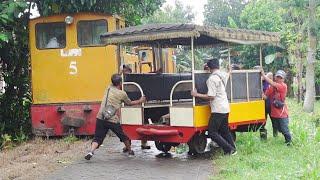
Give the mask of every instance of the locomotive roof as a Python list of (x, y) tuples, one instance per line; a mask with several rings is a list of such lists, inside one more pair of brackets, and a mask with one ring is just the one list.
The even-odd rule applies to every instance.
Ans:
[(149, 24), (147, 25), (133, 26), (106, 33), (101, 35), (101, 40), (108, 45), (111, 44), (144, 45), (159, 45), (163, 46), (190, 45), (190, 38), (194, 36), (194, 42), (195, 46), (208, 46), (218, 44), (230, 43), (241, 44), (272, 44), (277, 45), (280, 41), (280, 34), (275, 32), (260, 31), (243, 29), (235, 29), (222, 27), (210, 26), (202, 26), (191, 24)]

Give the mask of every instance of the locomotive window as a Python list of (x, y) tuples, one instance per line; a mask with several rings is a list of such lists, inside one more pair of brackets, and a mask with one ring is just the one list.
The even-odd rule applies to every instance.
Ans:
[(100, 39), (100, 35), (107, 32), (107, 21), (105, 20), (93, 20), (91, 21), (79, 21), (78, 25), (77, 26), (77, 37), (78, 45), (81, 46), (99, 46), (103, 45), (103, 44)]
[(42, 23), (36, 24), (36, 45), (38, 49), (53, 49), (62, 48), (66, 47), (66, 26), (64, 22), (56, 22), (52, 23)]

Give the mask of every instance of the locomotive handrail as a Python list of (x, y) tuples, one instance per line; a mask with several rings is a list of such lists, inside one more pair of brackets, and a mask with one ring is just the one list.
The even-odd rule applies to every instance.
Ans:
[(191, 83), (194, 81), (190, 80), (185, 80), (181, 81), (178, 81), (172, 88), (170, 94), (170, 106), (173, 106), (173, 98), (172, 100), (173, 96), (173, 93), (176, 87), (181, 84), (186, 83)]
[[(138, 83), (132, 82), (123, 82), (123, 85), (132, 85), (136, 86), (139, 90), (141, 94), (141, 97), (145, 96), (144, 95), (144, 93), (141, 87)], [(144, 107), (144, 103), (142, 103), (142, 107)]]

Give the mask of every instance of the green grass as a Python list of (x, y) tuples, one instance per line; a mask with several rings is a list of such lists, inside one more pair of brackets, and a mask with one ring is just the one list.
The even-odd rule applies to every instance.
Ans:
[(210, 179), (284, 179), (320, 179), (320, 102), (317, 102), (315, 107), (316, 113), (312, 114), (309, 114), (302, 111), (302, 104), (297, 104), (294, 100), (290, 99), (288, 100), (290, 121), (289, 126), (293, 139), (293, 145), (288, 147), (284, 143), (284, 136), (280, 133), (277, 138), (272, 137), (272, 129), (270, 119), (267, 123), (268, 135), (268, 141), (261, 141), (260, 136), (258, 132), (241, 133), (237, 133), (237, 142), (238, 154), (234, 156), (224, 156), (220, 155), (214, 156), (214, 166), (216, 174), (214, 174)]
[(65, 137), (64, 136), (63, 140), (65, 143), (70, 144), (71, 144), (79, 140), (76, 136), (72, 135), (70, 135)]

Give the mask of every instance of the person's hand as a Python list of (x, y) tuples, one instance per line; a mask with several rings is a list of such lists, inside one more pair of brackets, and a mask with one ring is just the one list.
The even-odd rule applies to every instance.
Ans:
[(196, 89), (195, 89), (191, 91), (191, 96), (196, 97), (197, 97), (198, 93)]
[(142, 103), (145, 103), (146, 101), (146, 97), (144, 96), (143, 95), (140, 99), (141, 104)]
[(262, 97), (265, 101), (267, 98), (267, 96), (263, 93), (262, 92)]

